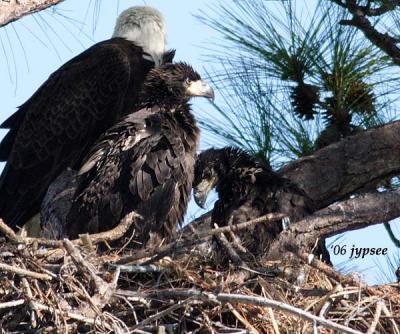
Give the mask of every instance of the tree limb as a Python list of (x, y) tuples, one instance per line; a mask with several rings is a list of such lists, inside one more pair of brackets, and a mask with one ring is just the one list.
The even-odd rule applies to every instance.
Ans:
[(316, 238), (327, 237), (348, 231), (357, 229), (391, 220), (400, 216), (400, 207), (398, 204), (400, 201), (400, 190), (377, 193), (367, 193), (342, 202), (335, 203), (326, 208), (316, 212), (302, 220), (291, 225), (279, 235), (278, 239), (273, 242), (270, 249), (270, 257), (274, 258), (283, 252), (290, 251), (303, 248), (309, 250), (314, 246)]
[(323, 208), (336, 201), (343, 199), (370, 183), (389, 176), (400, 174), (400, 155), (393, 152), (400, 152), (400, 122), (396, 121), (383, 126), (364, 131), (356, 135), (347, 137), (316, 152), (312, 155), (299, 159), (288, 164), (278, 172), (282, 175), (297, 183), (315, 202), (317, 208)]
[(43, 10), (47, 8), (56, 5), (64, 0), (10, 0), (8, 1), (0, 0), (0, 28), (27, 15)]
[(388, 34), (379, 32), (371, 23), (367, 16), (377, 16), (382, 15), (394, 9), (400, 5), (400, 1), (384, 1), (380, 7), (372, 8), (368, 5), (364, 6), (357, 5), (356, 0), (348, 0), (344, 3), (339, 0), (331, 0), (336, 4), (348, 10), (353, 15), (351, 20), (341, 20), (339, 24), (353, 26), (363, 32), (366, 38), (370, 40), (371, 43), (375, 45), (392, 58), (393, 62), (398, 65), (400, 65), (400, 49), (396, 44), (399, 40)]

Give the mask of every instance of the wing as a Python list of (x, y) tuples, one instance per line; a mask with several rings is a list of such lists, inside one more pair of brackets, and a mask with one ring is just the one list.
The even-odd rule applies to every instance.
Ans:
[(26, 103), (22, 105), (15, 118), (11, 118), (3, 124), (12, 128), (0, 148), (0, 153), (3, 158), (8, 157), (7, 163), (0, 180), (0, 216), (11, 226), (21, 225), (34, 214), (39, 211), (40, 204), (50, 183), (67, 167), (75, 168), (86, 154), (89, 148), (102, 132), (112, 125), (120, 114), (124, 112), (127, 93), (134, 95), (135, 85), (144, 80), (144, 68), (141, 49), (118, 39), (112, 39), (95, 45), (67, 63), (54, 73), (49, 78)]
[(315, 211), (314, 204), (311, 198), (296, 184), (290, 180), (281, 176), (273, 171), (267, 170), (260, 170), (255, 174), (258, 187), (270, 193), (272, 201), (268, 204), (269, 208), (274, 208), (271, 210), (288, 214), (291, 222), (297, 221)]
[(181, 138), (161, 115), (153, 111), (143, 115), (139, 112), (129, 116), (122, 122), (108, 131), (93, 149), (88, 158), (81, 169), (78, 190), (75, 196), (73, 206), (68, 218), (68, 230), (71, 237), (77, 237), (79, 233), (89, 232), (93, 233), (110, 229), (119, 223), (120, 219), (129, 212), (135, 211), (144, 217), (144, 221), (140, 221), (136, 227), (136, 231), (141, 241), (146, 241), (150, 232), (156, 232), (164, 236), (169, 235), (174, 229), (176, 222), (168, 218), (180, 197), (180, 188), (185, 172), (185, 150)]

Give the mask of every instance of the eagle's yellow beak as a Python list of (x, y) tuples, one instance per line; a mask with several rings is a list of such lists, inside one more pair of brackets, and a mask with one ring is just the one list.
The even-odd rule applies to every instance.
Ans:
[(198, 81), (191, 81), (187, 88), (187, 92), (189, 96), (193, 96), (206, 97), (213, 101), (214, 101), (215, 96), (214, 91), (205, 81), (201, 80), (196, 80)]

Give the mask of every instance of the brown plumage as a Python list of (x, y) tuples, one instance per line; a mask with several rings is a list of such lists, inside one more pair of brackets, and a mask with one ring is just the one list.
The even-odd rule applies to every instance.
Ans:
[[(155, 64), (151, 57), (145, 50), (152, 50), (152, 40), (142, 47), (124, 38), (116, 37), (96, 44), (68, 62), (52, 74), (27, 102), (22, 105), (17, 112), (4, 122), (0, 127), (11, 129), (0, 144), (0, 161), (8, 160), (0, 179), (0, 217), (4, 219), (8, 225), (14, 228), (21, 226), (39, 211), (42, 200), (51, 182), (68, 167), (74, 169), (78, 168), (83, 158), (98, 137), (122, 116), (130, 112), (146, 75)], [(164, 46), (163, 19), (157, 11), (146, 7), (136, 7), (128, 10), (122, 14), (116, 28), (123, 29), (124, 33), (135, 32), (137, 38), (142, 41), (146, 25), (150, 24), (160, 29), (157, 45)], [(171, 61), (173, 52), (165, 55)], [(128, 22), (137, 18), (139, 22)]]
[(106, 132), (92, 148), (79, 173), (78, 184), (71, 211), (67, 219), (67, 231), (70, 237), (75, 238), (81, 233), (88, 232), (92, 233), (112, 229), (127, 214), (133, 211), (143, 216), (143, 220), (137, 221), (135, 225), (136, 236), (135, 240), (143, 243), (147, 242), (151, 232), (162, 238), (168, 238), (173, 235), (178, 224), (182, 222), (187, 206), (191, 190), (195, 157), (199, 136), (199, 131), (187, 100), (193, 96), (204, 96), (213, 97), (212, 89), (200, 80), (200, 76), (189, 66), (183, 63), (165, 65), (150, 71), (139, 99), (139, 104), (132, 114), (125, 117), (116, 125)]
[[(199, 206), (204, 206), (207, 197), (212, 188), (216, 189), (219, 197), (214, 206), (212, 213), (212, 222), (222, 226), (229, 223), (235, 224), (256, 218), (268, 213), (279, 212), (287, 214), (291, 223), (299, 220), (313, 212), (313, 202), (302, 189), (288, 179), (284, 178), (272, 171), (269, 166), (239, 149), (231, 147), (227, 147), (220, 149), (209, 149), (203, 152), (198, 156), (195, 167), (194, 192), (194, 198)], [(247, 231), (239, 234), (247, 247), (253, 252), (262, 253), (267, 251), (271, 243), (283, 229), (281, 222), (256, 225), (251, 234)]]

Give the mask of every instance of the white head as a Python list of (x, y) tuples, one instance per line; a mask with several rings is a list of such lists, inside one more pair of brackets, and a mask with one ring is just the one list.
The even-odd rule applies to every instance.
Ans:
[(162, 57), (165, 50), (166, 39), (165, 24), (162, 14), (157, 10), (151, 7), (145, 6), (135, 6), (127, 9), (120, 14), (117, 20), (113, 35), (112, 37), (117, 37), (124, 38), (133, 42), (137, 45), (142, 47), (144, 51), (150, 55), (157, 66), (162, 63)]

